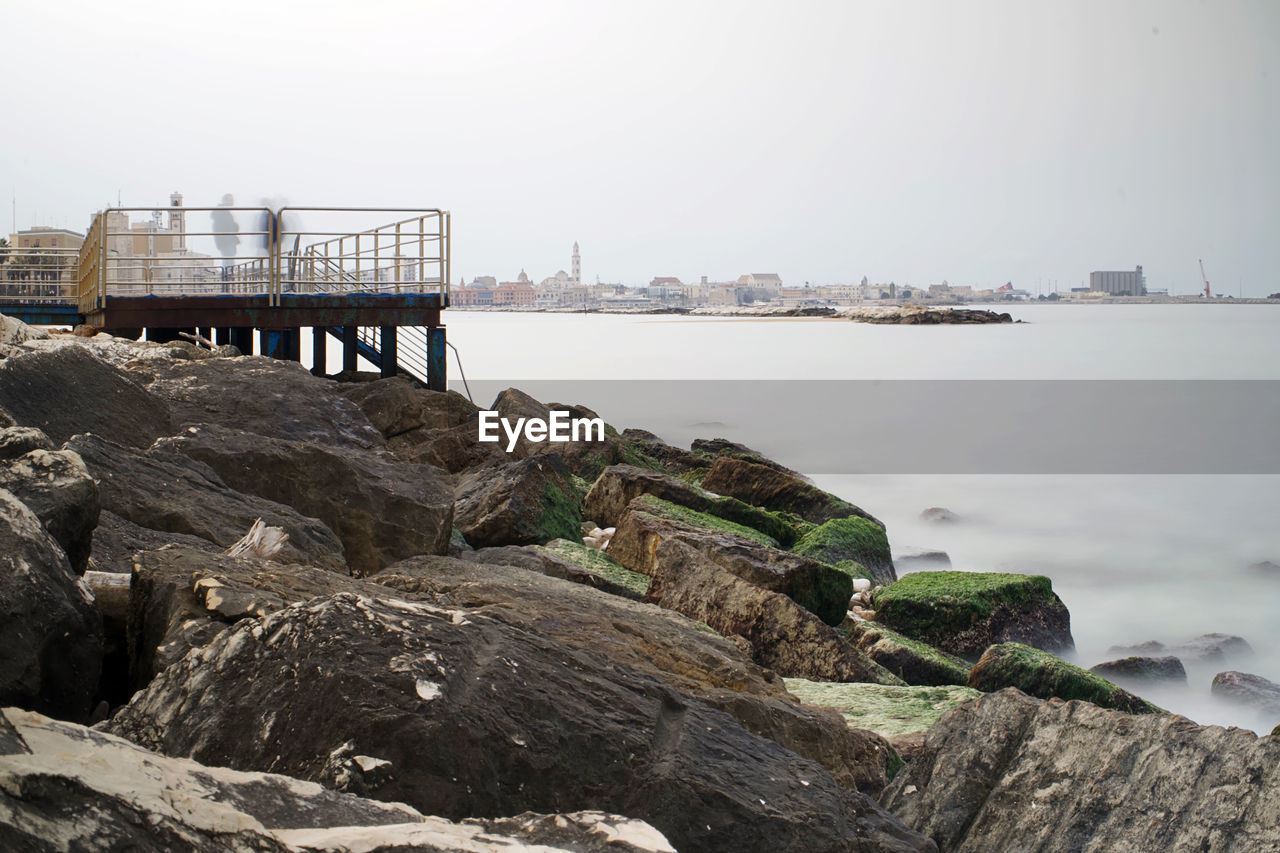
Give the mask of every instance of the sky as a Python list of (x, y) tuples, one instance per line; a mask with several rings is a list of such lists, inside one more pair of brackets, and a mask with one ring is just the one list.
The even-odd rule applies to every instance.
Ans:
[(640, 284), (655, 276), (728, 280), (749, 272), (777, 272), (787, 285), (872, 282), (1016, 285), (1036, 293), (1082, 285), (1091, 270), (1144, 268), (1150, 288), (1198, 291), (1200, 258), (1216, 291), (1259, 296), (1280, 291), (1280, 3), (1219, 0), (872, 2), (829, 0), (686, 2), (330, 2), (64, 3), (14, 5), (0, 13), (0, 73), (7, 84), (0, 181), (20, 229), (37, 223), (84, 231), (95, 209), (163, 204), (176, 189), (190, 206), (213, 206), (228, 192), (244, 205), (269, 197), (299, 205), (445, 208), (453, 214), (453, 278), (493, 275), (511, 281), (523, 268), (534, 281), (569, 267), (573, 241), (581, 243), (583, 280)]

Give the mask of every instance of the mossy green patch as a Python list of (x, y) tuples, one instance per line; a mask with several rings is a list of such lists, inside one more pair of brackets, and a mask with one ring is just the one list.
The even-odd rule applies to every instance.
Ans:
[(548, 482), (544, 489), (541, 501), (542, 511), (538, 521), (539, 536), (542, 542), (558, 538), (576, 539), (580, 536), (582, 519), (581, 510), (581, 499), (572, 497), (553, 482)]
[(980, 691), (958, 686), (918, 687), (889, 686), (865, 683), (836, 683), (808, 681), (804, 679), (783, 678), (788, 691), (802, 701), (816, 706), (833, 708), (841, 714), (851, 727), (869, 729), (886, 736), (926, 731), (942, 714), (964, 702), (982, 695)]
[(883, 528), (870, 520), (857, 516), (831, 520), (815, 527), (800, 538), (792, 549), (794, 553), (831, 564), (851, 560), (861, 564), (874, 563), (879, 564), (891, 561), (888, 541)]
[(1036, 603), (1051, 603), (1054, 597), (1050, 580), (1043, 576), (1017, 574), (946, 571), (912, 573), (875, 593), (873, 602), (878, 620), (902, 633), (928, 641), (933, 637), (941, 638), (968, 630), (989, 617), (998, 605), (1004, 604), (1021, 607)]
[(639, 503), (644, 510), (658, 517), (699, 529), (734, 534), (771, 547), (777, 547), (777, 540), (755, 529), (706, 513), (696, 511), (650, 495), (642, 495), (632, 503)]
[(762, 533), (774, 540), (782, 547), (787, 547), (795, 541), (796, 535), (794, 528), (775, 513), (748, 504), (736, 498), (725, 496), (716, 496), (713, 500), (710, 509), (711, 513), (726, 520), (749, 527)]
[(646, 593), (651, 579), (647, 576), (627, 569), (600, 551), (570, 539), (558, 539), (548, 543), (545, 547), (550, 551), (576, 565), (580, 568), (641, 596)]
[(848, 626), (847, 633), (854, 644), (884, 667), (911, 685), (967, 685), (971, 667), (963, 661), (927, 644), (898, 633), (877, 622), (855, 622)]
[(887, 757), (885, 773), (887, 781), (892, 781), (899, 771), (905, 766), (905, 762), (897, 752), (897, 751), (891, 748)]
[(837, 570), (851, 577), (851, 578), (873, 580), (872, 576), (868, 569), (860, 563), (853, 560), (842, 560), (838, 562), (829, 564)]
[(677, 474), (677, 478), (690, 485), (700, 488), (704, 479), (709, 472), (710, 467), (699, 467)]
[(969, 680), (969, 686), (989, 692), (1009, 687), (1015, 687), (1030, 695), (1046, 699), (1085, 700), (1106, 708), (1112, 708), (1132, 713), (1165, 713), (1161, 708), (1126, 691), (1098, 675), (1066, 662), (1047, 652), (1019, 643), (1003, 643), (990, 647), (974, 667)]

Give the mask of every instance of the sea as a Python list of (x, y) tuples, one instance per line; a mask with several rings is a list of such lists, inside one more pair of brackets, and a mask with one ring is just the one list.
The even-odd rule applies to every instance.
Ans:
[[(1270, 732), (1280, 718), (1220, 700), (1209, 691), (1215, 673), (1235, 669), (1280, 682), (1280, 439), (1260, 443), (1257, 436), (1276, 427), (1231, 395), (1240, 388), (1274, 397), (1276, 387), (1256, 380), (1280, 380), (1280, 304), (1099, 305), (1015, 303), (999, 307), (1020, 323), (962, 326), (869, 325), (834, 319), (478, 312), (447, 311), (450, 386), (486, 407), (501, 388), (518, 386), (542, 400), (587, 405), (618, 427), (647, 428), (676, 445), (697, 437), (725, 437), (759, 450), (883, 520), (901, 572), (937, 567), (900, 558), (923, 551), (943, 551), (956, 570), (1035, 573), (1048, 576), (1069, 610), (1076, 647), (1069, 659), (1085, 667), (1125, 655), (1111, 649), (1153, 641), (1174, 646), (1210, 632), (1241, 636), (1253, 654), (1188, 664), (1188, 684), (1136, 690), (1161, 706), (1199, 722)], [(1014, 381), (1035, 393), (1067, 387), (1063, 380), (1127, 389), (1191, 389), (1190, 404), (1217, 409), (1188, 437), (1178, 416), (1152, 417), (1109, 439), (1107, 411), (1088, 411), (1055, 441), (1082, 437), (1083, 456), (1070, 463), (1018, 454), (1016, 464), (1003, 465), (999, 441), (954, 465), (975, 443), (963, 420), (935, 410), (915, 389), (980, 387), (954, 383)], [(849, 417), (865, 427), (847, 440), (811, 440), (805, 414), (830, 397), (911, 388), (888, 419)], [(945, 507), (954, 521), (929, 521), (921, 512)], [(1062, 412), (1047, 411), (1043, 430), (1064, 422)], [(1186, 463), (1215, 448), (1226, 451), (1199, 465)], [(1195, 389), (1234, 388), (1224, 399)]]

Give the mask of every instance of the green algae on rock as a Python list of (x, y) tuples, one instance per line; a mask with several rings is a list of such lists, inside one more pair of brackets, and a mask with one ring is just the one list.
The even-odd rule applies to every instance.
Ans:
[(830, 520), (809, 530), (793, 547), (793, 552), (833, 565), (852, 560), (866, 569), (871, 579), (879, 584), (892, 584), (897, 578), (884, 528), (868, 519), (857, 516)]
[(857, 621), (846, 621), (841, 630), (847, 630), (850, 642), (888, 670), (909, 684), (933, 686), (948, 685), (967, 685), (971, 668), (962, 660), (945, 653), (925, 643), (909, 638), (875, 622)]
[(1060, 651), (1074, 646), (1066, 607), (1054, 593), (1048, 577), (1017, 574), (947, 571), (913, 573), (878, 591), (873, 598), (877, 621), (901, 633), (955, 655), (975, 660), (989, 645), (1005, 642), (1020, 642), (1050, 651)]
[(545, 546), (547, 550), (610, 583), (642, 596), (647, 592), (651, 580), (648, 576), (627, 569), (601, 551), (589, 547), (579, 542), (567, 539), (557, 539), (550, 542)]
[(970, 675), (968, 686), (986, 692), (992, 692), (1008, 687), (1015, 687), (1032, 696), (1044, 699), (1084, 700), (1100, 706), (1137, 714), (1150, 713), (1166, 713), (1163, 709), (1117, 686), (1098, 675), (1068, 663), (1049, 653), (1020, 643), (1002, 643), (989, 648), (975, 665)]
[(897, 686), (863, 683), (840, 683), (820, 682), (797, 678), (783, 678), (784, 683), (790, 693), (805, 703), (837, 710), (852, 727), (868, 729), (887, 736), (927, 731), (942, 714), (964, 702), (982, 695), (980, 691), (961, 686)]

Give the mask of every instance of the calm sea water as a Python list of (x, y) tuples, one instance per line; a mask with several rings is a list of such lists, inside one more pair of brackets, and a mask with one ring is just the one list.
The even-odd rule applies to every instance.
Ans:
[[(864, 507), (886, 522), (895, 553), (914, 548), (945, 550), (958, 569), (1032, 572), (1048, 575), (1071, 611), (1078, 662), (1086, 666), (1113, 658), (1107, 647), (1158, 640), (1171, 645), (1210, 631), (1239, 634), (1254, 646), (1256, 658), (1191, 669), (1188, 688), (1147, 692), (1148, 697), (1203, 723), (1232, 724), (1268, 732), (1276, 723), (1211, 699), (1208, 682), (1220, 669), (1240, 669), (1280, 682), (1280, 574), (1264, 575), (1248, 567), (1263, 560), (1280, 563), (1280, 476), (1182, 475), (856, 476), (807, 471), (817, 484)], [(875, 326), (821, 319), (759, 320), (659, 316), (506, 314), (452, 311), (447, 316), (450, 340), (460, 349), (468, 380), (490, 389), (530, 380), (729, 379), (1280, 379), (1280, 305), (1069, 306), (1036, 304), (1010, 308), (1024, 324), (968, 327)], [(785, 463), (796, 437), (764, 434), (742, 414), (688, 422), (680, 411), (657, 410), (618, 424), (684, 434), (724, 435), (758, 448)], [(963, 520), (950, 526), (922, 521), (920, 512), (931, 506), (946, 506)], [(451, 355), (451, 381), (458, 379)]]

